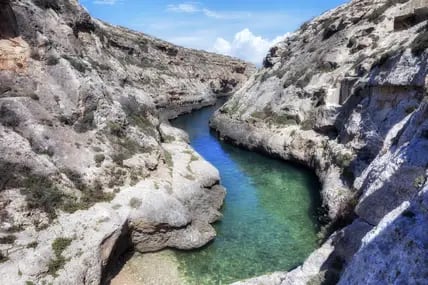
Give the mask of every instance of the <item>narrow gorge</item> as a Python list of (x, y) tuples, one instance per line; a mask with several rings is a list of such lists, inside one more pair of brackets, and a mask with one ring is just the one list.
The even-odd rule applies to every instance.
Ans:
[(319, 226), (317, 218), (320, 202), (318, 181), (315, 175), (308, 170), (235, 147), (219, 141), (215, 133), (210, 131), (208, 124), (209, 119), (216, 109), (221, 106), (222, 101), (216, 106), (182, 116), (172, 122), (174, 126), (184, 129), (189, 135), (192, 147), (209, 162), (219, 170), (222, 184), (227, 190), (226, 200), (222, 210), (223, 218), (214, 225), (217, 235), (213, 243), (203, 249), (192, 252), (177, 252), (177, 259), (184, 267), (191, 284), (225, 284), (278, 270), (289, 270), (302, 263), (317, 246)]
[(0, 284), (230, 284), (242, 285), (347, 284), (428, 284), (428, 185), (427, 181), (428, 151), (428, 0), (354, 0), (309, 21), (270, 49), (260, 68), (239, 59), (181, 47), (153, 37), (92, 18), (77, 0), (0, 0)]

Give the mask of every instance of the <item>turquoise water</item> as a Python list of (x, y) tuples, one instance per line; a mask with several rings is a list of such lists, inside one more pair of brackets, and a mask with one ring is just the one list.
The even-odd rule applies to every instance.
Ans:
[(320, 204), (319, 191), (320, 187), (316, 176), (305, 169), (224, 143), (218, 140), (214, 133), (209, 131), (208, 122), (210, 117), (220, 105), (209, 107), (180, 117), (172, 122), (174, 126), (184, 129), (190, 136), (191, 144), (197, 152), (219, 169), (221, 176), (221, 183), (228, 189), (223, 211), (224, 218), (215, 224), (218, 235), (215, 241), (201, 249), (189, 252), (175, 251), (180, 264), (180, 269), (190, 284), (224, 284), (272, 272), (289, 270), (300, 264), (317, 247), (317, 232), (319, 228), (316, 217), (316, 209)]

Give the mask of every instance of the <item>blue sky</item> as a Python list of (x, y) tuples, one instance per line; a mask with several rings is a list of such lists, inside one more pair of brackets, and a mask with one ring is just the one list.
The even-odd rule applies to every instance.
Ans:
[(214, 1), (202, 0), (190, 1), (168, 0), (79, 0), (93, 16), (113, 24), (125, 26), (186, 47), (206, 50), (235, 56), (259, 64), (271, 45), (289, 33), (297, 29), (303, 22), (328, 10), (348, 1), (345, 0), (301, 0), (297, 1), (277, 0), (218, 0)]

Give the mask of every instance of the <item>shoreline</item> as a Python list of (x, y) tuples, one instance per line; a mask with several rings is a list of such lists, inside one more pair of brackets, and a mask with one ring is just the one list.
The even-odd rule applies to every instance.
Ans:
[(156, 285), (160, 284), (167, 285), (175, 285), (186, 284), (184, 277), (180, 274), (178, 261), (172, 249), (166, 249), (161, 251), (152, 253), (140, 253), (136, 252), (130, 256), (116, 276), (110, 281), (110, 285)]

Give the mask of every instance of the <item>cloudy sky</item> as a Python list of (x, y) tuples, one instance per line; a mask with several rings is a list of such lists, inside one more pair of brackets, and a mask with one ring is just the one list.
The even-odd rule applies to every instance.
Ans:
[(171, 42), (180, 45), (187, 47), (206, 50), (238, 57), (259, 64), (272, 44), (298, 28), (303, 22), (323, 12), (346, 2), (346, 0), (301, 0), (297, 1), (287, 0), (213, 0), (186, 1), (168, 0), (79, 0), (93, 16), (111, 23), (131, 28)]

